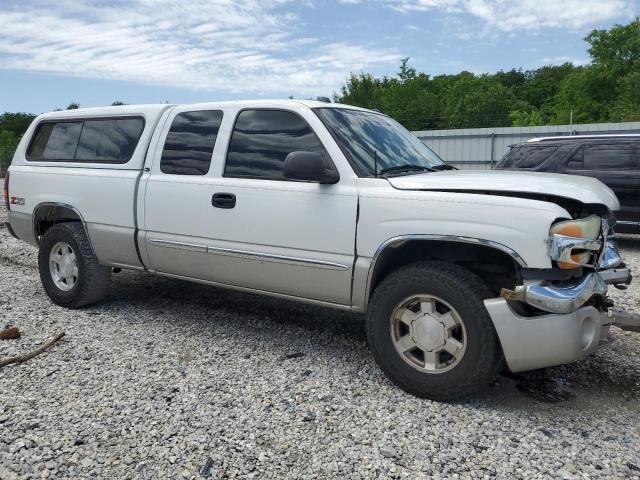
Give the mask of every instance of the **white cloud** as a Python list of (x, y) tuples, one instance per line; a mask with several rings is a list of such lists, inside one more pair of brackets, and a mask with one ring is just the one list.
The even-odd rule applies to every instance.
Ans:
[(284, 8), (293, 0), (193, 0), (186, 2), (171, 0), (147, 0), (117, 1), (109, 5), (89, 0), (60, 0), (54, 4), (46, 0), (35, 0), (19, 7), (0, 6), (0, 68), (40, 71), (85, 77), (133, 81), (150, 84), (199, 89), (260, 93), (281, 92), (304, 95), (327, 94), (339, 86), (350, 72), (369, 68), (378, 63), (395, 62), (402, 56), (389, 49), (377, 49), (346, 42), (323, 43), (318, 39), (303, 35), (304, 29), (299, 19)]
[[(266, 94), (286, 92), (298, 96), (326, 95), (338, 88), (351, 71), (371, 71), (397, 63), (403, 55), (403, 37), (396, 39), (400, 48), (374, 47), (351, 40), (338, 41), (337, 38), (350, 38), (349, 32), (338, 32), (326, 40), (308, 34), (309, 26), (292, 12), (314, 7), (313, 0), (113, 0), (109, 2), (88, 0), (1, 0), (0, 10), (0, 69), (18, 69), (84, 77), (123, 80), (147, 84), (238, 93)], [(465, 39), (477, 36), (476, 29), (493, 35), (499, 32), (516, 35), (518, 31), (548, 28), (579, 28), (634, 14), (634, 0), (338, 0), (338, 9), (368, 2), (379, 7), (389, 8), (407, 15), (406, 31), (421, 29), (420, 12), (443, 11), (449, 26), (447, 35)]]
[(489, 25), (504, 31), (513, 31), (522, 29), (535, 30), (546, 28), (569, 28), (576, 29), (616, 18), (626, 14), (630, 16), (633, 9), (633, 2), (628, 0), (522, 0), (517, 2), (506, 0), (468, 0), (467, 7), (469, 12), (483, 20)]
[(438, 9), (454, 13), (464, 12), (484, 22), (486, 26), (507, 32), (519, 30), (535, 30), (545, 28), (579, 28), (624, 16), (632, 17), (637, 7), (633, 0), (376, 0), (381, 1), (391, 8), (404, 13), (418, 12)]

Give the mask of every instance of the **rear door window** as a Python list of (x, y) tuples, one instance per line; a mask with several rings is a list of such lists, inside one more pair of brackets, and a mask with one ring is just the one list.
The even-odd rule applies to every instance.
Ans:
[(140, 136), (144, 127), (144, 120), (138, 116), (127, 118), (89, 119), (73, 121), (45, 121), (38, 126), (33, 139), (27, 151), (27, 161), (47, 161), (93, 163), (115, 163), (120, 164), (128, 162), (136, 148)]
[(180, 175), (204, 175), (208, 173), (217, 136), (223, 116), (222, 111), (210, 111), (204, 110), (179, 113), (174, 119), (166, 139), (160, 163), (160, 169), (162, 173)]
[(499, 165), (500, 168), (511, 168), (532, 169), (539, 166), (557, 151), (558, 147), (554, 146), (515, 146), (504, 156)]
[(566, 166), (567, 170), (578, 170), (587, 171), (596, 170), (600, 171), (607, 170), (631, 170), (635, 168), (632, 156), (632, 149), (630, 145), (626, 144), (593, 144), (586, 145), (577, 150), (569, 160)]

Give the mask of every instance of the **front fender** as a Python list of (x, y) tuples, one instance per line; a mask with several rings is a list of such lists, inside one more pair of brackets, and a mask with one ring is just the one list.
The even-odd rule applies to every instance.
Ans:
[(352, 294), (352, 304), (355, 310), (366, 311), (370, 292), (372, 275), (377, 260), (385, 249), (405, 240), (441, 240), (486, 246), (507, 254), (519, 268), (531, 268), (544, 269), (552, 266), (548, 251), (548, 239), (550, 226), (559, 218), (570, 218), (570, 213), (556, 204), (529, 199), (449, 192), (399, 191), (385, 187), (385, 182), (373, 180), (360, 187), (360, 212), (358, 220), (356, 244), (357, 256), (354, 268)]
[(456, 238), (493, 244), (519, 258), (518, 264), (531, 268), (548, 268), (552, 267), (548, 252), (548, 240), (550, 225), (560, 218), (572, 218), (566, 210), (555, 204), (536, 200), (475, 194), (419, 191), (401, 191), (377, 188), (361, 191), (359, 220), (356, 244), (358, 255), (372, 260), (380, 247), (394, 238), (409, 235), (425, 235)]

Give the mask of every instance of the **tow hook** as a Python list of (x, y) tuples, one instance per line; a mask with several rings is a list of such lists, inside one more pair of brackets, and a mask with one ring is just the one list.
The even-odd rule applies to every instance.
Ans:
[(640, 332), (640, 315), (622, 310), (612, 310), (612, 324), (623, 330), (631, 331), (636, 332)]

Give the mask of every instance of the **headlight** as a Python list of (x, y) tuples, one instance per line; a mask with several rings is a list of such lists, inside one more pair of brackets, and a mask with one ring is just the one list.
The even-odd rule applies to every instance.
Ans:
[[(598, 240), (601, 232), (602, 220), (597, 215), (593, 215), (586, 218), (578, 220), (561, 221), (553, 225), (550, 230), (550, 234), (552, 239), (550, 252), (552, 259), (556, 260), (559, 268), (566, 269), (572, 269), (581, 266), (591, 266), (591, 261), (594, 253), (600, 250), (601, 244)], [(555, 237), (557, 235), (562, 237)]]

